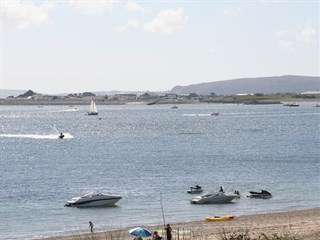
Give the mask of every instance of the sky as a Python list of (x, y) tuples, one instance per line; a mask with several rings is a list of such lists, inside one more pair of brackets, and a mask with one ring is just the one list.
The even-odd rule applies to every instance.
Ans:
[(289, 75), (320, 76), (319, 63), (319, 18), (320, 0), (236, 0), (141, 0), (137, 1), (101, 0), (0, 0), (1, 27), (0, 60), (0, 89), (31, 89), (37, 92), (50, 94), (59, 93), (78, 93), (86, 91), (167, 91), (178, 85), (185, 85), (248, 77), (263, 77)]

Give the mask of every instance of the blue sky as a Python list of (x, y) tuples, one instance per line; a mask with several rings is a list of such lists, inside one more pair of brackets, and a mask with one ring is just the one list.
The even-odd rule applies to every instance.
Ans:
[(289, 75), (319, 76), (319, 1), (279, 1), (275, 0), (237, 1), (176, 1), (171, 0), (163, 1), (75, 0), (53, 0), (49, 1), (23, 0), (1, 0), (1, 89), (30, 89), (43, 93), (52, 93), (119, 90), (126, 91), (162, 91), (169, 90), (176, 85), (185, 85), (246, 77), (257, 77)]

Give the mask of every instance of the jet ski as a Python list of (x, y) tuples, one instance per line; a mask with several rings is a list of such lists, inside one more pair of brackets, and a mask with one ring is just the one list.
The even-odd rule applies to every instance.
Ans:
[(265, 190), (261, 190), (261, 192), (249, 191), (250, 194), (246, 197), (253, 198), (267, 199), (272, 198), (272, 194), (269, 192)]
[(190, 187), (187, 191), (187, 193), (193, 194), (202, 193), (203, 191), (202, 187), (198, 185), (197, 185)]
[(60, 132), (59, 139), (63, 139), (64, 137), (63, 133), (61, 133)]

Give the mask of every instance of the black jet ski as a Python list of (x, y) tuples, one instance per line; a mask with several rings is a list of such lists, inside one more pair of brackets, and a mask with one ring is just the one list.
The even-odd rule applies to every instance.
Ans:
[(252, 198), (256, 198), (267, 199), (272, 197), (272, 194), (269, 192), (265, 190), (261, 190), (261, 192), (249, 191), (250, 195), (246, 196)]
[(203, 190), (201, 186), (197, 185), (190, 187), (187, 191), (187, 193), (194, 194), (203, 192)]

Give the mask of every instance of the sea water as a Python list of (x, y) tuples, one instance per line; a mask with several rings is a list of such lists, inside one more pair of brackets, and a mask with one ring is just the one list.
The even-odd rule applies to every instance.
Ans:
[[(95, 223), (95, 229), (109, 229), (114, 228), (156, 225), (186, 221), (201, 220), (210, 215), (239, 215), (303, 209), (319, 207), (320, 197), (319, 191), (320, 179), (320, 109), (315, 107), (309, 102), (295, 108), (285, 107), (281, 105), (228, 105), (208, 104), (178, 105), (178, 109), (171, 109), (171, 105), (142, 105), (98, 106), (99, 116), (86, 116), (88, 106), (0, 106), (0, 158), (1, 162), (0, 175), (1, 183), (0, 194), (0, 239), (30, 239), (36, 237), (58, 235), (88, 230), (88, 221)], [(226, 192), (240, 191), (242, 197), (231, 204), (190, 205), (191, 195), (186, 193), (187, 188), (199, 183), (206, 192), (217, 191), (222, 185)], [(64, 206), (68, 199), (95, 190), (123, 195), (116, 207), (98, 208), (69, 208)], [(264, 188), (273, 194), (273, 198), (268, 200), (251, 199), (246, 197), (249, 191), (259, 191)], [(64, 133), (65, 139), (57, 139), (60, 132)], [(218, 112), (220, 116), (211, 116), (212, 112)]]

